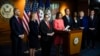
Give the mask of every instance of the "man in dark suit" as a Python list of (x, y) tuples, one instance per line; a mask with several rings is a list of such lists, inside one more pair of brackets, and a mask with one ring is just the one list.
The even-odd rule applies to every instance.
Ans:
[(63, 16), (64, 24), (65, 28), (66, 26), (70, 26), (69, 30), (70, 29), (72, 29), (73, 21), (71, 17), (70, 16), (70, 9), (66, 8), (65, 11), (65, 16)]
[[(97, 34), (97, 21), (98, 21), (97, 16), (95, 16), (95, 11), (93, 10), (90, 11), (89, 19), (88, 20), (89, 20), (89, 38), (92, 41), (92, 48), (94, 48), (95, 47), (96, 34)], [(87, 42), (90, 43), (90, 42)], [(89, 41), (89, 40), (88, 41)], [(88, 45), (89, 45), (89, 44)]]
[[(67, 29), (72, 29), (73, 21), (71, 17), (70, 16), (70, 9), (66, 8), (65, 11), (65, 16), (62, 17), (64, 18), (62, 18), (64, 22), (64, 26), (67, 27), (69, 28)], [(68, 43), (68, 42), (66, 44), (66, 45), (67, 46), (63, 45), (63, 48), (64, 56), (69, 56), (69, 51), (64, 48), (66, 47), (67, 49), (69, 48)], [(68, 37), (67, 36), (66, 42), (67, 40), (68, 41)], [(68, 27), (69, 26), (71, 27)], [(64, 43), (64, 42), (63, 41), (63, 43)], [(67, 52), (67, 53), (66, 54), (66, 52)]]
[(12, 55), (15, 56), (23, 56), (23, 43), (22, 39), (24, 38), (24, 30), (21, 19), (19, 17), (20, 13), (19, 9), (15, 8), (14, 11), (14, 15), (10, 20), (11, 36), (12, 46)]
[(53, 38), (52, 36), (54, 35), (53, 29), (51, 23), (49, 21), (48, 14), (45, 14), (44, 17), (44, 21), (43, 19), (40, 23), (39, 29), (40, 29), (41, 38), (41, 42), (42, 52), (42, 56), (50, 56), (50, 52), (52, 44)]

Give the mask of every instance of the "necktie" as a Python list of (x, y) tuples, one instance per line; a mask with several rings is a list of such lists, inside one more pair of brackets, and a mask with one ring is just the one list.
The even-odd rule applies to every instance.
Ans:
[(48, 27), (49, 29), (50, 27), (50, 26), (49, 22), (46, 22), (46, 23)]
[(93, 16), (90, 16), (92, 20), (93, 20)]
[(20, 25), (20, 18), (18, 16), (17, 20)]
[(70, 20), (69, 16), (67, 17), (68, 23), (70, 26)]

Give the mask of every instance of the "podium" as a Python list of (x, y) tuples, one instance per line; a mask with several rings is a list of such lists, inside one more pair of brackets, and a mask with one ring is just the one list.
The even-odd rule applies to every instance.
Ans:
[(63, 46), (64, 56), (72, 56), (76, 54), (79, 54), (80, 52), (81, 47), (82, 35), (82, 30), (73, 30), (69, 32), (65, 32), (64, 35), (63, 42)]

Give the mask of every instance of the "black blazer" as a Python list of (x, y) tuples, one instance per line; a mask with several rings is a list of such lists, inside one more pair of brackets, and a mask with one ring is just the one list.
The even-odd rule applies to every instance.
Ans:
[(48, 24), (50, 24), (50, 28), (48, 27), (44, 20), (43, 19), (40, 23), (39, 28), (41, 36), (41, 39), (45, 41), (51, 40), (49, 39), (52, 37), (48, 36), (47, 37), (47, 33), (52, 33), (53, 31), (53, 29), (51, 23)]
[(98, 20), (96, 16), (95, 15), (93, 21), (90, 17), (90, 15), (88, 19), (89, 24), (89, 28), (96, 28), (94, 29), (96, 30), (91, 30), (89, 29), (89, 34), (91, 37), (91, 34), (96, 36), (98, 31), (97, 32), (97, 28)]
[(76, 23), (74, 18), (73, 20), (73, 28), (75, 29), (79, 29), (80, 24), (78, 16), (76, 20), (78, 21)]
[(93, 21), (89, 15), (88, 20), (89, 24), (89, 28), (95, 28), (96, 29), (97, 28), (98, 20), (96, 16), (94, 16)]
[(11, 36), (15, 36), (18, 37), (18, 35), (24, 34), (24, 29), (22, 23), (21, 19), (20, 22), (20, 24), (14, 15), (10, 20), (10, 24), (11, 32)]
[(33, 22), (35, 21), (31, 21), (30, 20), (29, 25), (30, 30), (29, 35), (37, 35), (35, 36), (39, 35), (39, 26), (37, 21)]
[(73, 21), (71, 17), (70, 18), (69, 20), (71, 21), (69, 23), (66, 16), (63, 16), (64, 26), (67, 27), (65, 26), (70, 25), (70, 29), (74, 28), (72, 27), (73, 25)]

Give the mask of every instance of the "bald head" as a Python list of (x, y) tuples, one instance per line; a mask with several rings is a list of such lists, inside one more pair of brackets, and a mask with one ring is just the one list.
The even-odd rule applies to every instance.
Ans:
[(19, 16), (20, 16), (20, 10), (18, 8), (14, 8), (14, 15)]

